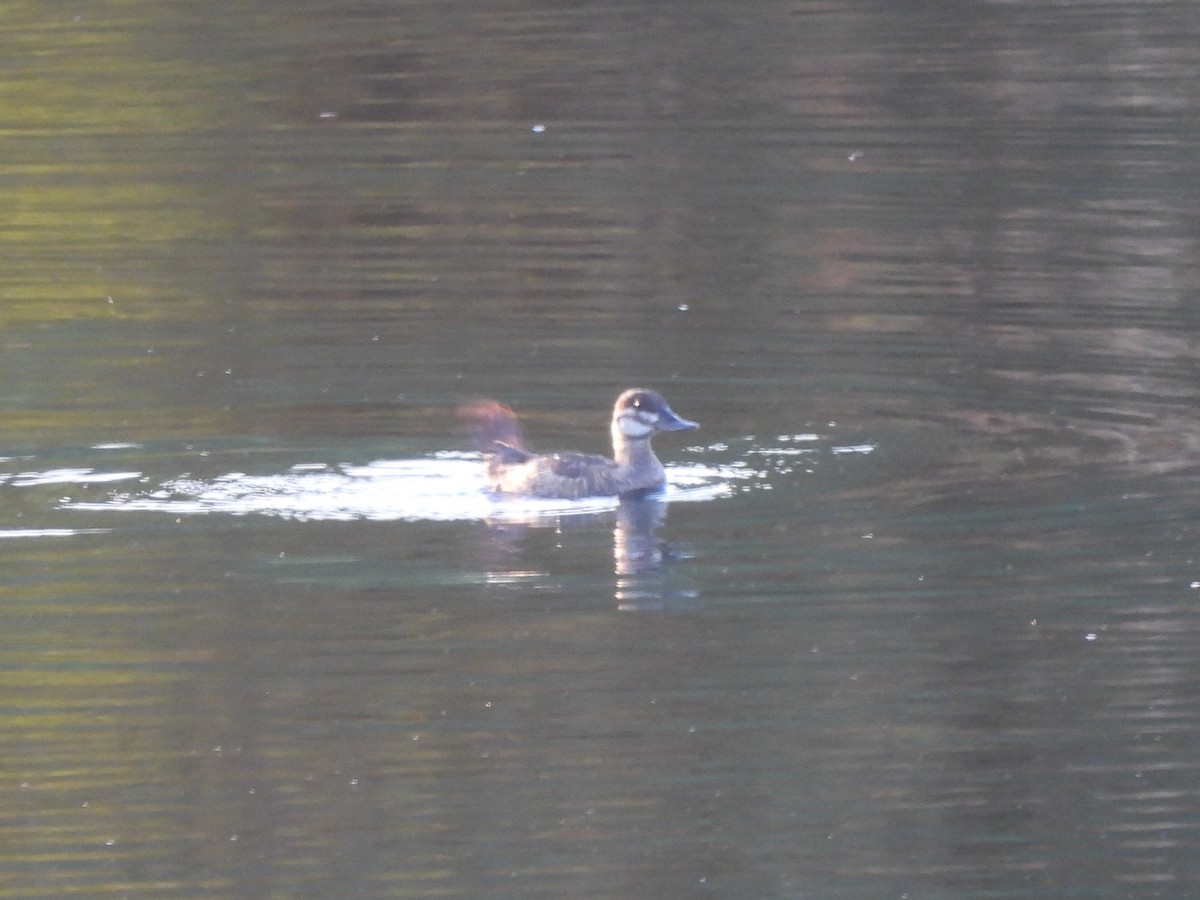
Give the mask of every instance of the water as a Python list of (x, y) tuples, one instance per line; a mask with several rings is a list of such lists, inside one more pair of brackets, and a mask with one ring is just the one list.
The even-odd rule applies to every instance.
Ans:
[[(1197, 567), (1196, 71), (1192, 6), (1180, 3), (760, 4), (335, 4), (11, 4), (6, 17), (1, 405), (0, 615), (1, 895), (160, 897), (1188, 897), (1197, 894)], [(452, 411), (485, 395), (515, 406), (535, 447), (604, 451), (612, 397), (629, 385), (657, 387), (701, 431), (657, 440), (671, 486), (643, 504), (492, 498)]]

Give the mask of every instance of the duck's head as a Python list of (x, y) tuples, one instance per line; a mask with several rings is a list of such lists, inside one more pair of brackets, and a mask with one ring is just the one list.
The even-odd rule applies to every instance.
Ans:
[(618, 397), (614, 406), (612, 425), (614, 433), (619, 433), (627, 439), (645, 439), (660, 431), (677, 431), (697, 429), (699, 423), (681, 418), (670, 407), (662, 395), (655, 391), (642, 388), (632, 388), (625, 391)]

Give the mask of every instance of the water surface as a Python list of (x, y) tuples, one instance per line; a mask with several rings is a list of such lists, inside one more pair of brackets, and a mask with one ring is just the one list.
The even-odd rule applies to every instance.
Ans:
[[(1192, 7), (1174, 2), (991, 3), (950, 10), (929, 3), (447, 4), (60, 4), (19, 0), (6, 17), (2, 303), (0, 521), (3, 798), (0, 894), (28, 897), (1188, 897), (1196, 893), (1197, 777), (1196, 342), (1197, 73)], [(491, 497), (452, 410), (488, 395), (516, 407), (536, 448), (604, 451), (612, 397), (634, 384), (658, 388), (701, 432), (659, 438), (671, 489), (641, 505), (532, 503)]]

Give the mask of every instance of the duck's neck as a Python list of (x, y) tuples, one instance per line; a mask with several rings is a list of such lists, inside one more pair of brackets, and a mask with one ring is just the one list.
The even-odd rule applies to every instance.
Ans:
[(653, 465), (658, 462), (652, 450), (649, 436), (642, 438), (631, 438), (622, 433), (618, 425), (614, 423), (612, 430), (612, 439), (614, 455), (614, 460), (619, 466), (631, 468), (640, 468)]

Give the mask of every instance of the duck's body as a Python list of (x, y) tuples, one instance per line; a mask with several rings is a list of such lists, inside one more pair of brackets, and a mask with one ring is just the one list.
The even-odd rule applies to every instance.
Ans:
[(675, 414), (661, 395), (652, 390), (633, 388), (622, 393), (614, 405), (611, 425), (613, 458), (581, 453), (561, 453), (538, 455), (526, 450), (514, 412), (494, 401), (487, 401), (464, 410), (464, 417), (470, 421), (487, 460), (487, 474), (490, 487), (497, 492), (547, 498), (574, 499), (591, 496), (627, 496), (657, 492), (665, 486), (665, 470), (651, 448), (651, 438), (657, 432), (695, 429), (698, 425)]

